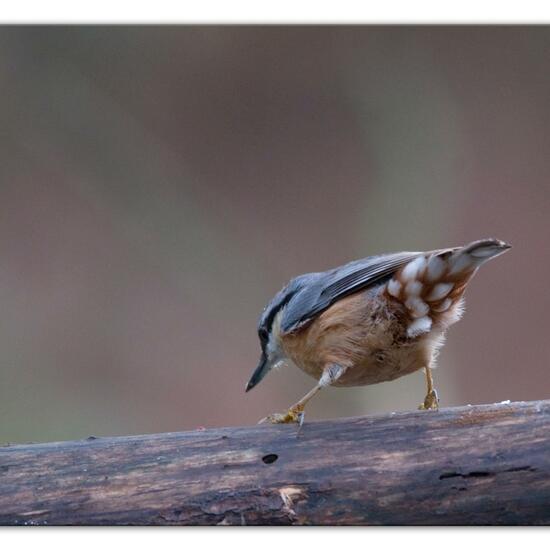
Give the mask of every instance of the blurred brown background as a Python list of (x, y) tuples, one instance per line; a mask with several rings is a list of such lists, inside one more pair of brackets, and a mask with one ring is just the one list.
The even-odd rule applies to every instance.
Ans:
[[(0, 29), (0, 307), (0, 442), (45, 441), (99, 435), (156, 432), (254, 423), (265, 414), (284, 409), (312, 387), (313, 380), (293, 368), (271, 373), (257, 389), (245, 395), (243, 388), (258, 360), (257, 319), (265, 303), (295, 274), (329, 268), (372, 253), (445, 247), (492, 235), (513, 243), (514, 250), (483, 268), (468, 290), (466, 317), (450, 331), (435, 375), (443, 405), (550, 398), (548, 307), (550, 180), (550, 28), (543, 27), (4, 27)], [(423, 375), (418, 373), (388, 384), (354, 389), (329, 389), (313, 401), (307, 419), (414, 409), (424, 396)]]

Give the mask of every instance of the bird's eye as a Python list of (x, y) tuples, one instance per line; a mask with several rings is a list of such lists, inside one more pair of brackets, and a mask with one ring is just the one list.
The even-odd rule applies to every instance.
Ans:
[(259, 332), (259, 337), (262, 342), (266, 342), (268, 339), (268, 333), (266, 329), (264, 328), (260, 328), (258, 334)]

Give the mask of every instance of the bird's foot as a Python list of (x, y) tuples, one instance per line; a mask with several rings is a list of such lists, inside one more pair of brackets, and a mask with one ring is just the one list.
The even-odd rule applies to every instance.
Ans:
[(303, 407), (294, 406), (292, 407), (284, 413), (274, 413), (262, 419), (257, 423), (261, 424), (267, 422), (276, 424), (293, 423), (297, 423), (302, 425), (304, 416)]
[(439, 400), (437, 392), (434, 388), (427, 394), (423, 403), (419, 406), (419, 410), (439, 410)]

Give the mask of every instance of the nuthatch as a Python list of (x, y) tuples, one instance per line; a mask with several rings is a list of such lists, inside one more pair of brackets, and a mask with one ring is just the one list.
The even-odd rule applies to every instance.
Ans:
[(285, 413), (270, 415), (264, 419), (275, 423), (302, 422), (305, 404), (325, 386), (360, 386), (389, 381), (422, 369), (426, 370), (427, 394), (420, 409), (438, 409), (438, 399), (431, 372), (438, 349), (442, 346), (446, 329), (460, 319), (463, 311), (464, 294), (466, 286), (481, 265), (508, 250), (510, 245), (495, 239), (483, 239), (465, 246), (424, 252), (403, 252), (367, 257), (325, 272), (304, 274), (291, 280), (264, 309), (258, 328), (262, 351), (259, 364), (246, 387), (246, 392), (257, 385), (271, 369), (282, 364), (293, 364), (317, 380), (317, 385)]

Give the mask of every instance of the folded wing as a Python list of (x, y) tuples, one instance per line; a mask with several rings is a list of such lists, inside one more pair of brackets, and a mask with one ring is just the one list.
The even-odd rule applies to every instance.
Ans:
[(395, 253), (369, 257), (351, 262), (343, 266), (326, 272), (320, 275), (315, 283), (307, 285), (297, 292), (287, 304), (281, 322), (281, 329), (286, 333), (295, 331), (305, 326), (309, 322), (336, 302), (344, 297), (377, 284), (385, 280), (409, 262), (420, 256), (431, 252), (400, 252)]

